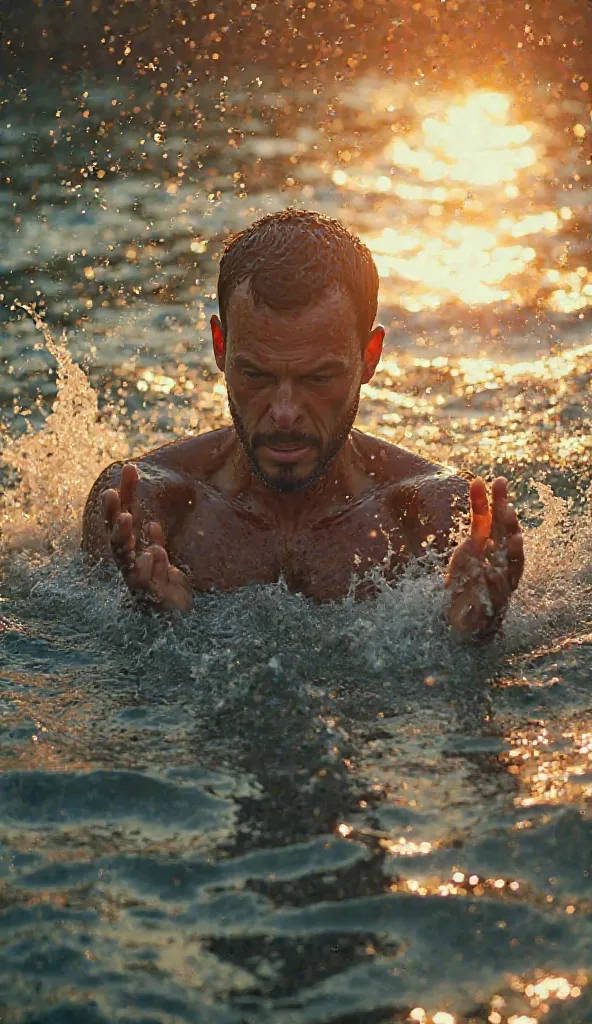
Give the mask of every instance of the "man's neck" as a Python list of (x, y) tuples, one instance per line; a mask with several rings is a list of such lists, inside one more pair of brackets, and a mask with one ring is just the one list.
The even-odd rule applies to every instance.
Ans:
[(257, 505), (263, 508), (270, 517), (278, 523), (295, 524), (316, 511), (320, 512), (357, 496), (361, 470), (355, 446), (350, 435), (324, 472), (308, 486), (291, 490), (282, 490), (271, 486), (256, 474), (240, 442), (237, 451), (234, 468), (239, 489), (243, 496), (247, 495)]

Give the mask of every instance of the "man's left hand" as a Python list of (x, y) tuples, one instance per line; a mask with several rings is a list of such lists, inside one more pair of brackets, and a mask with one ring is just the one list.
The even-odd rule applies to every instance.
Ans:
[(448, 613), (449, 622), (453, 635), (460, 640), (486, 641), (492, 638), (501, 626), (512, 593), (517, 587), (523, 572), (524, 562), (523, 538), (516, 513), (508, 501), (507, 480), (500, 476), (493, 482), (490, 507), (485, 482), (480, 477), (472, 481), (470, 489), (471, 520), (469, 537), (460, 543), (452, 555), (445, 584), (451, 590), (451, 600)]

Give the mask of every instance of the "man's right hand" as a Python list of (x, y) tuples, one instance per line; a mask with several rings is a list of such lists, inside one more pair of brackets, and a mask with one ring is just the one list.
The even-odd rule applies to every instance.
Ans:
[(123, 466), (119, 490), (109, 489), (103, 492), (102, 497), (106, 528), (108, 532), (112, 554), (130, 590), (139, 596), (143, 595), (156, 610), (166, 611), (175, 609), (188, 612), (192, 601), (190, 580), (181, 570), (170, 565), (161, 524), (154, 521), (144, 524), (144, 513), (135, 492), (139, 478), (135, 465), (128, 463)]

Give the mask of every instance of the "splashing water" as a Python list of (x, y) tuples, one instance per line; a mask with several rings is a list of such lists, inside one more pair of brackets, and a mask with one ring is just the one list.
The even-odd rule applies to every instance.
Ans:
[[(425, 1024), (582, 1024), (592, 1017), (587, 985), (590, 826), (586, 814), (592, 752), (589, 687), (592, 658), (592, 529), (580, 499), (589, 481), (589, 394), (591, 351), (582, 312), (589, 303), (588, 255), (578, 236), (583, 189), (553, 190), (571, 171), (552, 155), (550, 135), (492, 91), (429, 98), (403, 87), (415, 127), (402, 139), (389, 81), (379, 127), (364, 90), (361, 121), (344, 93), (329, 138), (286, 106), (272, 129), (244, 130), (256, 108), (229, 96), (224, 105), (245, 138), (238, 148), (213, 106), (207, 137), (221, 136), (219, 168), (194, 166), (195, 132), (183, 124), (183, 98), (170, 92), (178, 136), (166, 185), (154, 169), (133, 164), (138, 125), (96, 143), (82, 187), (55, 186), (53, 166), (71, 159), (59, 140), (33, 207), (19, 206), (29, 184), (11, 185), (22, 226), (12, 237), (10, 294), (27, 294), (33, 240), (37, 265), (49, 268), (56, 307), (68, 312), (80, 348), (92, 337), (90, 371), (113, 381), (123, 401), (114, 412), (61, 342), (36, 318), (46, 351), (57, 361), (57, 397), (40, 430), (3, 438), (1, 687), (0, 692), (0, 1016), (11, 1024), (78, 1018), (102, 1024), (138, 1019), (295, 1024), (406, 1019)], [(500, 641), (478, 652), (451, 645), (445, 625), (442, 566), (411, 565), (394, 589), (380, 579), (377, 600), (316, 605), (278, 585), (198, 596), (187, 618), (155, 618), (137, 613), (117, 572), (103, 577), (78, 554), (82, 508), (91, 484), (105, 465), (188, 432), (218, 427), (227, 417), (224, 389), (207, 368), (202, 341), (214, 291), (215, 255), (229, 228), (290, 200), (338, 214), (344, 200), (346, 222), (371, 240), (381, 272), (384, 321), (396, 320), (382, 369), (362, 395), (360, 426), (442, 462), (510, 477), (525, 526), (527, 565)], [(26, 324), (6, 325), (7, 400), (35, 384)], [(112, 93), (93, 91), (81, 120), (84, 143), (89, 120), (112, 121)], [(543, 315), (528, 332), (519, 316), (507, 334), (498, 306), (521, 314), (535, 295)], [(45, 131), (32, 133), (32, 148), (53, 137), (57, 117), (51, 108)], [(18, 104), (12, 114), (17, 133), (26, 127)], [(535, 189), (543, 157), (550, 172)]]
[(574, 513), (572, 502), (556, 496), (548, 485), (538, 484), (537, 488), (544, 510), (541, 525), (525, 532), (525, 546), (527, 557), (525, 572), (508, 625), (508, 641), (511, 647), (525, 650), (525, 645), (534, 646), (592, 626), (592, 518), (590, 514)]
[[(210, 257), (227, 231), (260, 207), (287, 203), (288, 173), (307, 180), (297, 199), (334, 213), (347, 191), (353, 225), (369, 234), (386, 222), (402, 230), (384, 237), (385, 271), (402, 238), (414, 242), (384, 284), (411, 309), (440, 308), (437, 339), (410, 324), (417, 359), (397, 339), (360, 407), (360, 425), (437, 460), (512, 477), (525, 523), (527, 568), (500, 642), (476, 652), (451, 645), (445, 628), (442, 572), (411, 565), (395, 589), (382, 582), (376, 601), (318, 606), (278, 585), (197, 596), (190, 616), (167, 620), (138, 614), (117, 574), (105, 579), (84, 564), (77, 549), (83, 504), (96, 475), (111, 460), (133, 456), (135, 425), (107, 408), (67, 349), (36, 322), (58, 367), (56, 402), (39, 430), (2, 438), (7, 485), (1, 500), (2, 607), (0, 717), (0, 1016), (11, 1024), (79, 1018), (98, 1024), (132, 1021), (292, 1024), (409, 1019), (425, 1024), (583, 1023), (592, 1017), (587, 981), (590, 828), (586, 813), (592, 751), (590, 712), (592, 537), (589, 515), (563, 496), (588, 482), (590, 349), (579, 319), (572, 349), (545, 354), (538, 327), (511, 337), (456, 323), (444, 336), (464, 279), (454, 268), (470, 266), (468, 302), (490, 299), (483, 287), (511, 291), (511, 304), (521, 303), (516, 280), (539, 282), (549, 266), (549, 307), (584, 309), (588, 299), (587, 253), (575, 252), (578, 191), (539, 194), (529, 212), (522, 209), (539, 129), (528, 139), (499, 97), (480, 95), (469, 107), (429, 102), (408, 150), (393, 146), (391, 113), (384, 123), (384, 177), (357, 155), (358, 127), (374, 143), (374, 118), (335, 123), (335, 160), (320, 137), (284, 110), (272, 133), (245, 133), (245, 145), (257, 161), (252, 183), (216, 112), (207, 130), (219, 128), (242, 194), (213, 201), (224, 184), (224, 157), (212, 182), (208, 159), (197, 191), (193, 178), (194, 132), (169, 149), (188, 154), (186, 176), (174, 166), (166, 184), (128, 166), (122, 147), (136, 145), (136, 128), (106, 137), (96, 178), (26, 208), (10, 254), (28, 280), (32, 237), (65, 306), (101, 348), (94, 368), (130, 385), (126, 396), (147, 424), (143, 450), (190, 430), (217, 427), (225, 414), (223, 388), (204, 376), (203, 348), (194, 340), (205, 327), (216, 264)], [(6, 331), (8, 358), (26, 363), (20, 382), (30, 386), (29, 338), (20, 321)], [(466, 222), (444, 235), (464, 198), (468, 221), (486, 200), (481, 233)], [(414, 266), (415, 253), (435, 233), (441, 240), (428, 268)], [(91, 114), (111, 121), (111, 92), (88, 100)], [(348, 173), (331, 193), (322, 192), (338, 157)], [(575, 239), (571, 264), (552, 246)], [(73, 253), (71, 204), (79, 215)], [(456, 152), (468, 112), (472, 129)], [(97, 195), (96, 217), (81, 217)], [(496, 206), (513, 203), (505, 221)]]
[[(117, 578), (90, 589), (81, 603), (81, 580), (94, 580), (77, 555), (83, 506), (94, 480), (109, 462), (130, 457), (130, 446), (114, 412), (99, 415), (97, 396), (81, 367), (72, 360), (64, 339), (57, 345), (43, 322), (33, 313), (47, 349), (57, 362), (57, 397), (41, 429), (6, 442), (2, 457), (19, 481), (2, 496), (2, 549), (5, 560), (23, 548), (46, 556), (44, 561), (22, 562), (17, 575), (26, 593), (28, 580), (35, 583), (31, 607), (41, 615), (73, 617), (91, 633), (98, 628), (105, 643), (113, 642), (112, 623), (123, 616), (115, 631), (121, 640), (124, 622), (131, 638), (137, 631), (137, 615), (128, 607), (127, 590)], [(318, 654), (317, 674), (328, 658), (358, 673), (381, 673), (393, 660), (421, 678), (439, 665), (443, 673), (471, 671), (476, 655), (451, 647), (444, 622), (445, 596), (442, 571), (426, 572), (421, 565), (411, 565), (394, 589), (377, 575), (378, 598), (366, 606), (350, 599), (322, 609), (286, 591), (283, 585), (255, 588), (257, 600), (245, 603), (241, 597), (203, 597), (188, 619), (157, 631), (156, 649), (150, 649), (156, 679), (171, 655), (179, 660), (179, 675), (200, 682), (210, 673), (214, 657), (221, 676), (223, 666), (231, 665), (246, 636), (261, 635), (271, 623), (271, 656), (291, 645), (291, 632), (296, 630), (297, 644), (312, 633), (317, 638), (311, 646)], [(496, 659), (548, 643), (592, 625), (592, 518), (572, 508), (573, 503), (554, 495), (549, 485), (536, 485), (542, 505), (540, 524), (525, 529), (526, 571), (505, 623), (504, 638), (495, 645)], [(208, 634), (218, 636), (217, 623), (227, 603), (235, 604), (231, 627), (225, 625), (216, 642), (203, 643)], [(135, 655), (139, 663), (145, 659), (146, 629), (140, 629), (141, 640)], [(280, 622), (290, 622), (289, 632), (283, 637)]]
[(99, 416), (97, 396), (80, 366), (72, 360), (67, 348), (65, 333), (59, 343), (54, 342), (48, 329), (34, 310), (23, 307), (33, 318), (36, 328), (41, 332), (47, 350), (57, 362), (57, 398), (40, 431), (35, 431), (30, 427), (20, 439), (5, 438), (2, 460), (20, 481), (16, 488), (6, 488), (0, 499), (0, 543), (5, 550), (22, 549), (72, 551), (80, 540), (81, 513), (89, 490), (102, 469), (111, 462), (129, 456), (129, 447), (118, 430), (118, 422), (114, 411), (107, 410)]

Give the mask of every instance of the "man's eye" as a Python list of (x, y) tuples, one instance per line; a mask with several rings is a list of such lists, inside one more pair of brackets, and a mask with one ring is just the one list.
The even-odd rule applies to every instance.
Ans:
[(243, 376), (244, 376), (251, 380), (262, 380), (267, 379), (268, 375), (261, 371), (251, 368), (243, 368), (242, 372)]
[(334, 378), (334, 376), (329, 374), (319, 374), (317, 375), (312, 375), (308, 377), (308, 381), (313, 384), (317, 385), (321, 385), (330, 383)]

